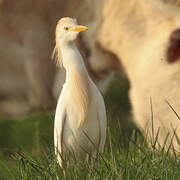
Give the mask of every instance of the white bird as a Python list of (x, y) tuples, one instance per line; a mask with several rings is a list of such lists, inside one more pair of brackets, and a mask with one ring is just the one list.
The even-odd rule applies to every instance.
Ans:
[(57, 53), (57, 62), (65, 68), (66, 72), (66, 79), (64, 84), (57, 104), (55, 117), (54, 130), (54, 142), (57, 158), (61, 167), (62, 167), (62, 157), (72, 161), (72, 153), (78, 161), (85, 160), (90, 153), (93, 157), (97, 157), (97, 154), (103, 152), (105, 143), (106, 135), (106, 112), (103, 98), (96, 86), (91, 79), (86, 69), (83, 59), (76, 46), (75, 41), (80, 31), (88, 30), (86, 26), (77, 25), (77, 21), (74, 19), (66, 17), (59, 20), (56, 29), (56, 45), (53, 54)]

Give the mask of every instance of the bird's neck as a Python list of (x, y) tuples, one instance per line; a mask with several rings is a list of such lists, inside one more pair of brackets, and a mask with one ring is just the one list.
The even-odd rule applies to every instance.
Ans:
[(71, 43), (63, 43), (61, 46), (61, 51), (63, 67), (65, 68), (66, 72), (66, 80), (67, 82), (72, 80), (73, 79), (75, 74), (77, 75), (78, 74), (82, 77), (90, 79), (89, 78), (89, 77), (83, 60), (81, 55), (78, 50), (75, 43), (73, 42), (69, 42)]
[(67, 43), (63, 43), (60, 45), (61, 49), (62, 60), (64, 68), (68, 71), (70, 69), (74, 67), (78, 69), (76, 70), (81, 70), (85, 69), (85, 67), (82, 57), (77, 48), (75, 43), (73, 42), (69, 42)]
[(62, 60), (63, 65), (66, 70), (66, 79), (65, 83), (68, 91), (69, 91), (72, 96), (71, 97), (71, 101), (73, 106), (76, 110), (78, 113), (78, 126), (80, 127), (84, 122), (86, 118), (88, 113), (88, 109), (91, 101), (91, 85), (90, 78), (87, 71), (81, 55), (80, 54), (74, 42), (71, 44), (66, 44), (63, 46), (61, 46), (61, 50)]

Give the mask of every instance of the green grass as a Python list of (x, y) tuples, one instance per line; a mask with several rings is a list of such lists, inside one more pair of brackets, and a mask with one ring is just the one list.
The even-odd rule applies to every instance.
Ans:
[[(171, 155), (163, 150), (156, 151), (158, 150), (148, 147), (138, 130), (134, 129), (130, 135), (125, 134), (118, 120), (116, 124), (109, 120), (107, 134), (107, 140), (104, 154), (99, 155), (99, 161), (92, 167), (85, 161), (81, 167), (75, 165), (72, 167), (68, 166), (65, 168), (67, 173), (66, 175), (66, 179), (109, 179), (126, 179), (124, 180), (133, 179), (161, 179), (163, 180), (180, 179), (180, 164), (178, 160), (180, 156)], [(10, 139), (7, 145), (10, 144), (12, 145), (5, 149), (1, 148), (0, 165), (0, 179), (4, 179), (11, 180), (16, 179), (20, 180), (39, 179), (57, 179), (58, 176), (61, 179), (65, 179), (62, 171), (55, 159), (53, 149), (53, 127), (52, 116), (43, 113), (39, 113), (31, 116), (23, 121), (15, 121), (10, 125), (9, 129), (16, 133)], [(8, 123), (6, 119), (5, 123)], [(19, 132), (16, 132), (17, 128)], [(5, 134), (9, 134), (7, 131)], [(26, 139), (25, 141), (21, 139)]]
[(66, 178), (64, 177), (63, 172), (57, 163), (54, 155), (53, 138), (53, 114), (49, 113), (39, 113), (33, 114), (22, 120), (9, 120), (5, 118), (0, 118), (0, 180), (54, 180), (58, 178), (61, 179), (76, 180), (114, 180), (118, 179), (127, 180), (180, 180), (180, 154), (170, 154), (170, 152), (165, 152), (163, 148), (157, 150), (154, 145), (157, 141), (152, 142), (152, 145), (148, 146), (142, 135), (133, 123), (130, 114), (129, 116), (130, 107), (127, 96), (128, 85), (127, 81), (122, 80), (120, 84), (116, 82), (112, 82), (110, 88), (105, 96), (106, 105), (108, 112), (108, 116), (107, 139), (104, 153), (100, 155), (98, 162), (94, 163), (93, 166), (84, 161), (80, 168), (77, 164), (69, 166), (68, 163), (64, 162), (66, 173)]

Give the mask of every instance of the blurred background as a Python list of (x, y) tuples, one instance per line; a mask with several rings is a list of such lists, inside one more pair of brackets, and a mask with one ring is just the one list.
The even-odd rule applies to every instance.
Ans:
[[(115, 55), (102, 49), (98, 44), (94, 45), (93, 39), (95, 26), (94, 21), (97, 15), (96, 9), (100, 8), (100, 1), (80, 0), (76, 1), (72, 0), (31, 0), (27, 1), (21, 0), (17, 1), (13, 0), (1, 0), (0, 3), (0, 158), (6, 161), (10, 161), (10, 166), (12, 163), (12, 156), (18, 149), (22, 149), (31, 153), (36, 153), (44, 146), (53, 147), (53, 129), (54, 113), (58, 96), (59, 96), (65, 76), (64, 70), (56, 67), (54, 62), (50, 59), (54, 46), (54, 34), (57, 21), (62, 17), (67, 16), (77, 18), (78, 22), (88, 26), (90, 31), (85, 36), (81, 35), (77, 41), (77, 44), (82, 54), (85, 58), (85, 63), (90, 74), (101, 90), (104, 96), (107, 109), (108, 119), (109, 125), (119, 122), (124, 131), (125, 136), (119, 138), (123, 138), (124, 143), (126, 134), (129, 135), (135, 127), (132, 121), (130, 110), (130, 104), (128, 98), (129, 83), (123, 71), (120, 67), (119, 61)], [(94, 59), (92, 65), (89, 61), (90, 57)]]

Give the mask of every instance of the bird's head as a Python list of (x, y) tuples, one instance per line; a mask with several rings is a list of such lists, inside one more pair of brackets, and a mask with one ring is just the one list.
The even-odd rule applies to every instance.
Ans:
[(55, 38), (56, 44), (54, 50), (52, 54), (52, 59), (55, 59), (57, 62), (57, 66), (59, 63), (60, 67), (62, 64), (61, 49), (61, 45), (70, 43), (74, 41), (77, 37), (79, 33), (80, 32), (84, 31), (88, 29), (87, 27), (80, 25), (78, 25), (76, 19), (68, 18), (70, 17), (64, 17), (66, 18), (61, 18), (58, 22), (58, 23), (56, 27), (56, 31)]
[(77, 36), (79, 33), (79, 32), (87, 30), (88, 28), (84, 26), (80, 25), (78, 25), (76, 19), (68, 18), (70, 17), (64, 17), (66, 18), (61, 18), (58, 23), (56, 27), (56, 44), (57, 42), (57, 41), (66, 43), (74, 41), (77, 37)]

